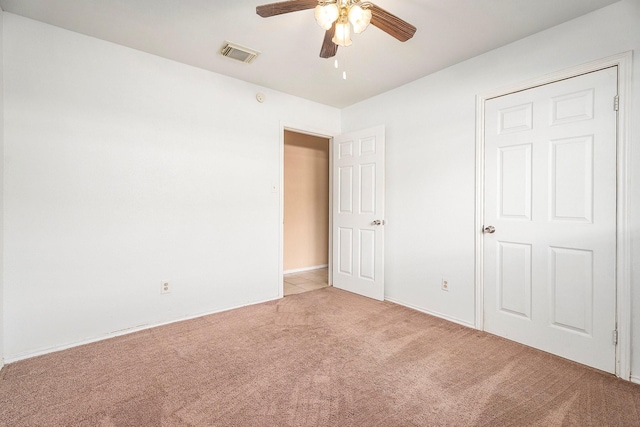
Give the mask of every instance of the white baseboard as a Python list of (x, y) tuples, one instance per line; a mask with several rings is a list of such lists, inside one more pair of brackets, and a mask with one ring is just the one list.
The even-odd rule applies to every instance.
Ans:
[(421, 312), (427, 314), (458, 324), (475, 329), (475, 324), (450, 316), (410, 304), (391, 298), (385, 296), (385, 300), (392, 302), (396, 304), (404, 306)]
[(31, 352), (8, 357), (3, 361), (8, 364), (27, 359), (72, 348), (83, 345), (101, 341), (112, 338), (162, 326), (214, 314), (248, 306), (255, 305), (279, 299), (281, 297), (277, 297), (262, 301), (249, 303), (236, 306), (188, 316), (164, 322), (142, 325), (122, 330), (112, 332), (96, 338), (92, 338), (58, 346), (43, 349)]
[(631, 375), (630, 377), (630, 381), (637, 384), (640, 384), (640, 377), (638, 376)]
[(328, 266), (328, 264), (323, 264), (325, 265), (322, 265), (307, 267), (296, 269), (287, 270), (282, 273), (285, 274), (289, 274), (303, 272), (320, 269), (329, 267)]

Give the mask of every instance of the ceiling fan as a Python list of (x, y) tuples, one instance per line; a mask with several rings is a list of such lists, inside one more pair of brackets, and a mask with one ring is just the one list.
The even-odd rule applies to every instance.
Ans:
[(320, 54), (321, 58), (329, 58), (336, 55), (338, 46), (347, 46), (351, 45), (350, 33), (352, 25), (354, 33), (359, 33), (363, 31), (371, 24), (399, 40), (404, 42), (412, 38), (416, 31), (416, 27), (368, 1), (354, 0), (289, 0), (275, 3), (266, 4), (256, 7), (256, 13), (262, 17), (267, 17), (314, 8), (316, 21), (326, 31)]

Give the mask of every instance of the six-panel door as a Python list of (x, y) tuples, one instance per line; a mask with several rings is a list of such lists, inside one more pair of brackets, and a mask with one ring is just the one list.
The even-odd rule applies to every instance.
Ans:
[(613, 339), (615, 320), (616, 180), (616, 113), (613, 106), (617, 90), (617, 67), (592, 73), (489, 100), (485, 112), (485, 202), (484, 223), (495, 227), (495, 234), (484, 234), (484, 323), (486, 331), (610, 372), (615, 372), (615, 345)]
[(334, 139), (333, 164), (333, 286), (379, 300), (384, 300), (384, 149), (384, 126), (342, 135)]

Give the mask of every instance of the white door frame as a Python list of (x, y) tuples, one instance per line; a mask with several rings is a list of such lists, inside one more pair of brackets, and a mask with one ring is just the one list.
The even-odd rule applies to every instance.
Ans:
[(617, 129), (617, 174), (616, 269), (616, 320), (618, 335), (618, 343), (616, 347), (616, 376), (630, 381), (631, 347), (631, 300), (630, 271), (631, 267), (630, 232), (628, 224), (630, 175), (629, 169), (628, 143), (630, 128), (630, 112), (632, 61), (632, 51), (622, 53), (533, 79), (482, 93), (476, 96), (476, 192), (475, 225), (475, 283), (476, 287), (475, 328), (480, 330), (484, 329), (483, 237), (482, 229), (484, 222), (484, 138), (485, 102), (489, 99), (532, 88), (587, 73), (614, 66), (618, 66), (618, 87), (619, 103)]
[(333, 152), (333, 137), (338, 134), (325, 130), (316, 128), (302, 124), (287, 122), (280, 122), (279, 137), (279, 182), (278, 186), (279, 200), (279, 220), (278, 224), (279, 232), (279, 246), (278, 251), (279, 255), (278, 276), (278, 298), (282, 298), (284, 291), (283, 283), (284, 275), (284, 229), (283, 225), (284, 219), (284, 134), (285, 130), (297, 133), (310, 135), (328, 139), (329, 143), (329, 223), (328, 230), (329, 234), (328, 239), (328, 284), (332, 285), (332, 228), (333, 224), (332, 209), (333, 173), (333, 162), (332, 158)]

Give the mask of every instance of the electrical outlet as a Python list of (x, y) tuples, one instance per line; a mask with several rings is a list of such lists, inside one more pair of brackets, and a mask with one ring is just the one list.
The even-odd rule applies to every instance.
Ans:
[(449, 291), (449, 288), (450, 284), (448, 279), (446, 278), (442, 278), (441, 287), (441, 289), (445, 291)]
[(169, 281), (162, 281), (161, 284), (161, 294), (166, 294), (171, 292), (170, 284)]

